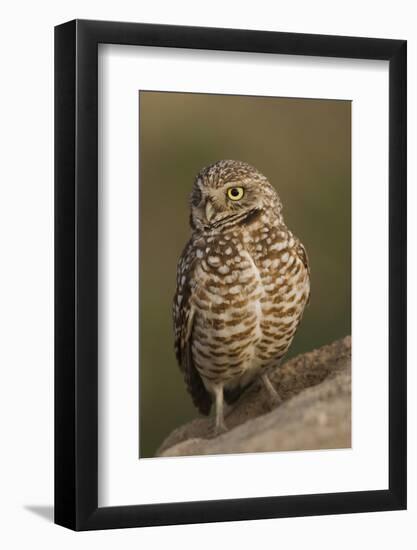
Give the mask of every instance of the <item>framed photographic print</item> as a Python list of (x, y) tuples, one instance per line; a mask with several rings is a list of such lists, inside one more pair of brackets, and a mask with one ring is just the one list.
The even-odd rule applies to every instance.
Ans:
[(84, 530), (392, 510), (406, 508), (406, 41), (396, 40), (76, 20), (55, 28), (55, 522), (75, 530)]

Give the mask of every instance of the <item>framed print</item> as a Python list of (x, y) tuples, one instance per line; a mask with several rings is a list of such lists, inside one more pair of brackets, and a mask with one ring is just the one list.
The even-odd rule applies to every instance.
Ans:
[(75, 530), (84, 530), (391, 510), (406, 508), (406, 41), (394, 40), (76, 20), (55, 28), (55, 522)]

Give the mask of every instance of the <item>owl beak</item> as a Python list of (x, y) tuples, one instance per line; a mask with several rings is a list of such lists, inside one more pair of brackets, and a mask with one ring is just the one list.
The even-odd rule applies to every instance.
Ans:
[(205, 216), (207, 221), (210, 222), (210, 221), (215, 213), (215, 210), (210, 200), (209, 199), (206, 203), (205, 208)]

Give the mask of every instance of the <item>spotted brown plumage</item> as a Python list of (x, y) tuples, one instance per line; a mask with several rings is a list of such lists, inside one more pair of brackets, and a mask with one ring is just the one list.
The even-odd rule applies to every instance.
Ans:
[(260, 172), (248, 164), (237, 161), (220, 161), (200, 171), (195, 181), (191, 195), (191, 218), (192, 235), (178, 263), (177, 276), (177, 288), (173, 306), (176, 356), (194, 403), (203, 414), (209, 414), (212, 402), (216, 403), (216, 432), (225, 430), (223, 415), (223, 397), (230, 403), (237, 398), (241, 390), (260, 374), (273, 402), (279, 402), (279, 397), (267, 374), (269, 368), (277, 365), (290, 346), (310, 295), (310, 278), (307, 254), (303, 245), (285, 225), (280, 200), (274, 188)]

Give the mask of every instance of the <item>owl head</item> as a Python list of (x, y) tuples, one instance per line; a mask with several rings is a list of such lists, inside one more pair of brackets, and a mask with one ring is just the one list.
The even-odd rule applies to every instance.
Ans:
[(233, 227), (250, 223), (264, 212), (281, 217), (282, 206), (277, 193), (265, 176), (261, 174), (258, 170), (245, 162), (232, 160), (221, 160), (201, 170), (195, 179), (190, 199), (191, 209), (190, 223), (193, 229), (213, 231), (224, 231)]

